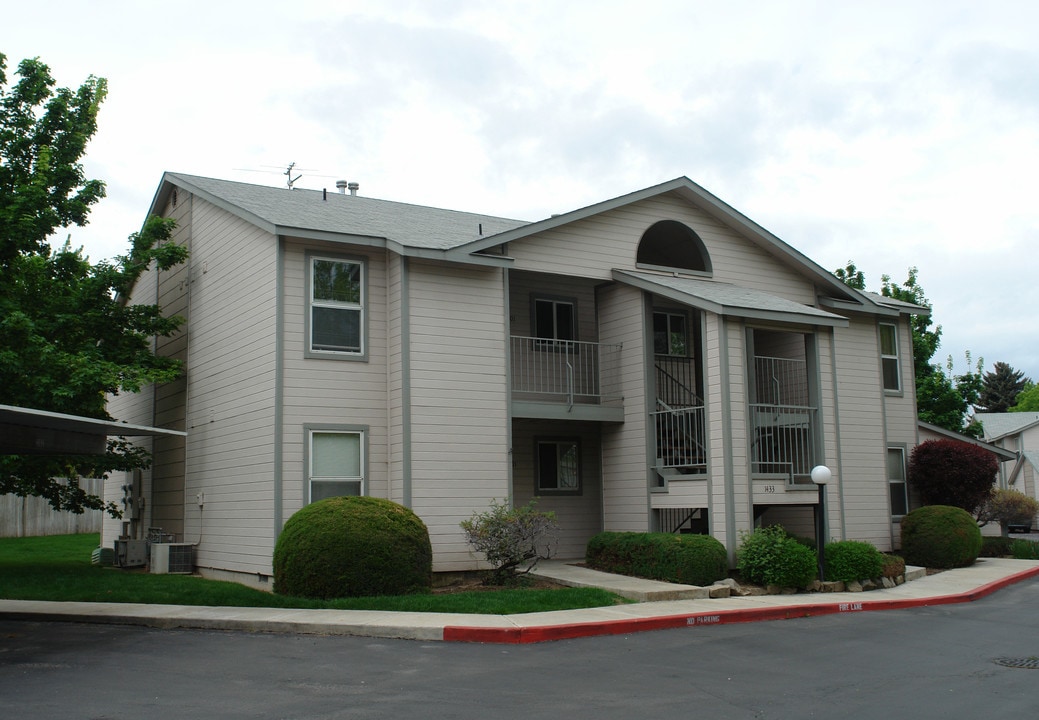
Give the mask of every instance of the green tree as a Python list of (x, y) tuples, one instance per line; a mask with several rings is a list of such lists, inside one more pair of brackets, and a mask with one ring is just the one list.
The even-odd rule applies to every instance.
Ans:
[(1028, 383), (1024, 389), (1017, 395), (1016, 402), (1013, 406), (1009, 408), (1009, 412), (1039, 412), (1039, 385), (1032, 383)]
[[(980, 437), (982, 428), (969, 417), (969, 410), (977, 400), (981, 382), (980, 367), (972, 370), (968, 352), (968, 371), (960, 376), (953, 373), (951, 357), (946, 370), (931, 362), (940, 344), (942, 327), (933, 325), (932, 314), (928, 313), (911, 316), (910, 322), (913, 345), (913, 357), (918, 417), (922, 420), (954, 431)], [(932, 306), (918, 280), (919, 268), (909, 267), (906, 281), (894, 283), (889, 275), (882, 275), (881, 295), (931, 310)], [(845, 267), (834, 271), (835, 276), (851, 287), (863, 291), (867, 285), (864, 274), (850, 259)]]
[[(37, 59), (23, 60), (18, 69), (19, 82), (8, 88), (5, 57), (0, 53), (0, 403), (108, 420), (106, 395), (140, 390), (146, 384), (171, 381), (181, 372), (177, 361), (153, 355), (151, 337), (175, 332), (182, 319), (163, 317), (157, 305), (129, 305), (123, 301), (139, 276), (153, 263), (164, 270), (184, 260), (185, 250), (171, 242), (172, 220), (151, 218), (140, 232), (130, 236), (129, 252), (113, 261), (93, 264), (68, 242), (53, 250), (48, 239), (61, 227), (86, 224), (90, 208), (106, 194), (102, 181), (86, 179), (80, 160), (96, 128), (96, 115), (108, 89), (103, 79), (91, 77), (77, 90), (56, 89), (48, 67)], [(107, 472), (148, 466), (147, 454), (122, 440), (113, 439), (104, 456), (0, 456), (0, 492), (45, 497), (54, 508), (76, 512), (103, 507), (116, 516), (119, 509), (80, 489), (79, 478), (104, 476)]]
[(1009, 408), (1015, 405), (1018, 396), (1030, 382), (1023, 372), (1014, 370), (1009, 364), (1002, 362), (996, 362), (992, 371), (985, 373), (982, 379), (982, 386), (978, 402), (978, 410), (984, 412), (1007, 412)]

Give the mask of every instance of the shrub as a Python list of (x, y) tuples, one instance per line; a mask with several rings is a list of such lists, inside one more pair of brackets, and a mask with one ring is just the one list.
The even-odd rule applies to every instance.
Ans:
[[(508, 584), (514, 581), (518, 575), (528, 573), (536, 566), (538, 559), (550, 557), (558, 526), (555, 521), (555, 513), (536, 511), (536, 501), (532, 500), (525, 506), (510, 508), (508, 503), (491, 502), (491, 510), (481, 513), (474, 513), (471, 518), (460, 523), (469, 544), (477, 551), (483, 553), (493, 569), (489, 582), (495, 584)], [(525, 563), (531, 563), (521, 572), (520, 568)]]
[(915, 447), (911, 453), (908, 471), (909, 482), (919, 493), (926, 505), (949, 505), (973, 512), (982, 504), (992, 488), (998, 471), (998, 461), (993, 453), (971, 443), (952, 440), (929, 440)]
[(983, 525), (989, 522), (998, 522), (1004, 534), (1008, 531), (1008, 525), (1026, 525), (1031, 523), (1033, 519), (1039, 512), (1039, 501), (1019, 491), (1008, 489), (994, 489), (983, 503), (977, 513), (977, 519)]
[(905, 560), (900, 556), (888, 554), (882, 554), (882, 569), (881, 573), (882, 577), (893, 579), (905, 574), (906, 566)]
[(969, 566), (978, 558), (982, 545), (981, 533), (972, 515), (960, 508), (942, 505), (920, 507), (904, 516), (901, 523), (902, 554), (908, 564), (934, 568), (949, 568)]
[(432, 576), (432, 552), (427, 527), (411, 510), (385, 499), (355, 496), (330, 498), (307, 505), (290, 517), (276, 543), (273, 560), (275, 589), (279, 594), (320, 599), (405, 594), (430, 589)]
[(826, 580), (839, 581), (855, 581), (880, 577), (882, 573), (883, 563), (883, 555), (871, 543), (856, 541), (840, 541), (827, 544), (824, 550)]
[(592, 537), (586, 548), (586, 561), (589, 566), (604, 571), (697, 586), (709, 585), (728, 576), (727, 550), (719, 540), (707, 535), (661, 533), (605, 532)]
[(982, 537), (982, 547), (979, 556), (992, 558), (1001, 557), (1005, 557), (1011, 555), (1011, 540), (1007, 537)]
[(1039, 559), (1039, 542), (1020, 539), (1016, 539), (1011, 542), (1010, 548), (1011, 554), (1014, 559)]
[(817, 575), (817, 556), (812, 550), (788, 535), (781, 526), (776, 525), (755, 530), (752, 534), (741, 533), (741, 545), (737, 552), (737, 566), (742, 578), (750, 582), (765, 585), (802, 588), (808, 585)]

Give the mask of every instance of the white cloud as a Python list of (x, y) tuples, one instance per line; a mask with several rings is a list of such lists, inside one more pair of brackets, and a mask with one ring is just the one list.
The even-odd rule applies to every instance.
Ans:
[(1039, 59), (1033, 36), (1039, 7), (1032, 2), (888, 2), (839, 4), (811, 1), (718, 3), (696, 2), (475, 2), (202, 3), (56, 2), (8, 8), (4, 24), (18, 29), (2, 48), (10, 63), (35, 54), (51, 65), (61, 85), (77, 85), (90, 73), (108, 77), (112, 89), (86, 163), (89, 174), (107, 180), (110, 194), (94, 211), (90, 227), (71, 231), (95, 258), (121, 252), (125, 236), (139, 227), (162, 171), (173, 170), (277, 185), (288, 162), (297, 161), (306, 187), (331, 186), (336, 178), (360, 181), (365, 194), (535, 220), (685, 174), (829, 269), (854, 259), (876, 287), (883, 272), (899, 278), (915, 264), (946, 334), (940, 355), (971, 350), (989, 361), (1004, 360), (1039, 379), (1036, 332), (1022, 312), (1039, 299), (1026, 271), (1039, 230), (1031, 176), (1039, 161)]

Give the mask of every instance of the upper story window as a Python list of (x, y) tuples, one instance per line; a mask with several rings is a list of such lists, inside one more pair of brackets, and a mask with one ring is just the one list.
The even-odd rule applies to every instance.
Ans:
[(317, 356), (363, 356), (365, 352), (365, 267), (362, 261), (329, 257), (309, 256), (309, 352)]
[(879, 327), (880, 339), (880, 351), (884, 389), (891, 391), (901, 391), (901, 378), (899, 354), (897, 335), (897, 328), (894, 324), (881, 323)]
[(571, 300), (544, 298), (533, 298), (533, 320), (534, 338), (571, 341), (576, 339), (576, 320), (575, 303)]
[(706, 247), (697, 233), (684, 224), (673, 220), (663, 220), (655, 223), (643, 234), (638, 247), (636, 260), (637, 266), (659, 269), (688, 271), (697, 274), (711, 274), (712, 266)]

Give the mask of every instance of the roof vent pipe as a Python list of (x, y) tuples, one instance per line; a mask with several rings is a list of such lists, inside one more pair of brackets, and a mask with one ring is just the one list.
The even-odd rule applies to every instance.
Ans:
[(346, 180), (336, 180), (336, 188), (340, 194), (345, 194), (348, 184)]
[(359, 189), (359, 182), (348, 182), (347, 186), (350, 192), (350, 194), (356, 196)]

